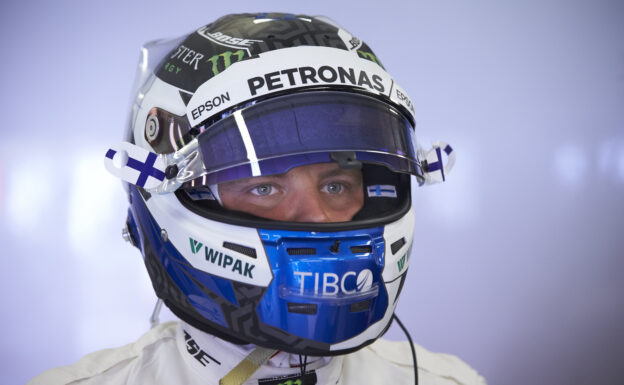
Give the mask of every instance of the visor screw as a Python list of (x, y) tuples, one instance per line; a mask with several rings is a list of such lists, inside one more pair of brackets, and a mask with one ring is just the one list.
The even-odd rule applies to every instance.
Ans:
[(122, 237), (125, 241), (129, 243), (134, 244), (134, 242), (132, 238), (132, 236), (129, 229), (127, 225), (122, 230)]
[(332, 246), (329, 247), (330, 252), (336, 254), (339, 252), (340, 246), (340, 240), (335, 240)]
[(159, 131), (159, 125), (158, 118), (154, 115), (150, 115), (147, 120), (146, 123), (145, 130), (145, 134), (148, 141), (151, 142), (157, 139)]
[(121, 228), (121, 236), (124, 240), (125, 241), (129, 243), (133, 246), (136, 246), (136, 242), (134, 242), (134, 238), (132, 238), (132, 234), (130, 231), (130, 227), (126, 222), (126, 228), (125, 226), (122, 230)]
[(173, 164), (175, 165), (169, 165), (165, 170), (165, 175), (168, 180), (172, 179), (176, 177), (179, 171), (177, 165)]
[(167, 242), (168, 240), (168, 234), (166, 230), (164, 229), (162, 229), (161, 232), (161, 237), (164, 242)]

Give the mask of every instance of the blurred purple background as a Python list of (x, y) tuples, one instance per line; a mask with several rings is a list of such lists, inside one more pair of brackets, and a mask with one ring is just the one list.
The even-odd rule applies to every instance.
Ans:
[[(5, 1), (0, 5), (1, 88), (0, 195), (2, 333), (0, 343), (0, 384), (21, 384), (47, 368), (72, 363), (88, 352), (131, 342), (146, 330), (155, 298), (138, 251), (122, 241), (120, 233), (125, 217), (125, 197), (119, 182), (105, 173), (102, 159), (107, 147), (122, 138), (139, 49), (145, 41), (184, 34), (228, 12), (279, 11), (328, 15), (370, 44), (387, 68), (410, 94), (417, 110), (419, 139), (425, 146), (438, 139), (450, 142), (457, 151), (458, 162), (447, 183), (418, 190), (414, 195), (417, 216), (416, 239), (408, 278), (397, 312), (417, 342), (431, 350), (456, 354), (478, 369), (493, 384), (621, 384), (624, 339), (624, 1), (397, 1), (320, 1), (297, 4), (291, 1), (174, 2), (168, 1), (49, 2)], [(403, 340), (402, 332), (393, 326), (387, 337)]]

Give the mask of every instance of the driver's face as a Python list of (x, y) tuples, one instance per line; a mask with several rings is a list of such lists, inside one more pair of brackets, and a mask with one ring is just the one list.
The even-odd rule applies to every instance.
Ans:
[(349, 221), (362, 207), (364, 200), (362, 182), (362, 174), (360, 170), (345, 170), (340, 168), (334, 163), (322, 163), (297, 167), (284, 174), (247, 178), (219, 184), (218, 188), (223, 206), (228, 209), (244, 212), (269, 219), (283, 221), (306, 222), (338, 222)]

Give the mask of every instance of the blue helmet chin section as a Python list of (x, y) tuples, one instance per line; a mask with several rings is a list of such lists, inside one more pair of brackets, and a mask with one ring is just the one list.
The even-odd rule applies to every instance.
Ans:
[[(388, 294), (382, 277), (385, 261), (384, 227), (333, 232), (314, 232), (258, 229), (274, 278), (267, 288), (250, 285), (237, 286), (235, 282), (209, 274), (194, 268), (162, 233), (162, 229), (149, 211), (142, 197), (135, 188), (130, 188), (131, 202), (129, 224), (136, 240), (144, 255), (150, 276), (159, 296), (169, 300), (181, 313), (204, 323), (199, 317), (225, 328), (224, 335), (260, 344), (265, 343), (300, 352), (312, 351), (319, 356), (331, 351), (329, 346), (345, 341), (364, 333), (375, 323), (383, 318), (389, 306)], [(189, 238), (189, 245), (177, 245), (178, 248), (189, 247), (192, 252), (204, 252), (207, 248), (196, 251)], [(379, 337), (371, 335), (367, 340)]]
[(316, 232), (273, 230), (258, 230), (264, 245), (274, 278), (257, 309), (261, 321), (303, 338), (333, 344), (355, 337), (383, 317), (388, 306), (388, 297), (382, 277), (385, 245), (383, 238), (383, 226), (368, 229), (334, 232)]
[[(164, 241), (161, 235), (161, 229), (154, 218), (149, 212), (142, 198), (135, 188), (131, 188), (132, 201), (131, 208), (133, 215), (129, 216), (139, 221), (147, 239), (141, 239), (140, 246), (143, 250), (146, 241), (151, 244), (160, 263), (165, 269), (171, 278), (186, 297), (192, 306), (205, 318), (222, 326), (228, 327), (220, 306), (207, 295), (199, 285), (203, 286), (237, 306), (238, 304), (230, 281), (195, 269), (178, 251), (169, 241)], [(145, 249), (142, 254), (145, 255)]]

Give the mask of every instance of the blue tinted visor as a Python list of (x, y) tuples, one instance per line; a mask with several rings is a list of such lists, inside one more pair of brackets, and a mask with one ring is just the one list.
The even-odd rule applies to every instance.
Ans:
[(383, 165), (394, 171), (412, 174), (422, 178), (422, 170), (417, 158), (413, 126), (407, 118), (395, 108), (376, 98), (355, 93), (335, 91), (307, 91), (278, 97), (259, 102), (237, 111), (209, 127), (197, 137), (200, 157), (204, 168), (202, 184), (213, 184), (241, 178), (285, 173), (292, 168), (314, 163), (331, 162), (341, 153), (354, 155), (356, 161)]

